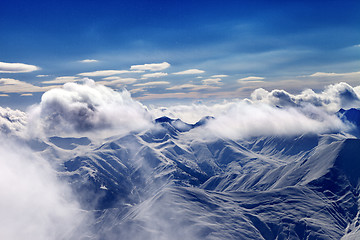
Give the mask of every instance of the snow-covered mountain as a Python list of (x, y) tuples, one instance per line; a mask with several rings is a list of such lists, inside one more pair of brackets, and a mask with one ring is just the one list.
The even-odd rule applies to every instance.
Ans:
[[(177, 119), (162, 117), (155, 120), (153, 128), (115, 136), (101, 140), (89, 137), (52, 137), (39, 141), (28, 141), (29, 146), (39, 153), (52, 161), (62, 179), (69, 182), (82, 207), (94, 220), (88, 223), (89, 231), (76, 238), (83, 239), (296, 239), (360, 239), (359, 195), (360, 159), (360, 139), (348, 134), (319, 134), (311, 133), (287, 136), (277, 135), (251, 137), (238, 140), (221, 137), (206, 137), (206, 125), (215, 119), (207, 116), (194, 124), (189, 124)], [(358, 109), (338, 111), (339, 118), (359, 127)]]

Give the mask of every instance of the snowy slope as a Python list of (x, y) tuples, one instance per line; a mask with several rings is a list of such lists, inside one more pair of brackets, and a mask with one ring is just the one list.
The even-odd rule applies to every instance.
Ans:
[(53, 137), (40, 144), (31, 143), (39, 153), (53, 160), (58, 167), (60, 176), (70, 183), (76, 193), (83, 208), (94, 214), (96, 220), (91, 225), (94, 234), (87, 235), (84, 239), (341, 239), (355, 239), (359, 235), (358, 186), (360, 167), (360, 140), (333, 134), (309, 134), (297, 136), (269, 136), (238, 140), (220, 138), (203, 138), (204, 125), (212, 118), (205, 118), (195, 124), (188, 124), (181, 121), (163, 117), (155, 121), (155, 127), (147, 131), (112, 137), (102, 141), (86, 138), (67, 138)]

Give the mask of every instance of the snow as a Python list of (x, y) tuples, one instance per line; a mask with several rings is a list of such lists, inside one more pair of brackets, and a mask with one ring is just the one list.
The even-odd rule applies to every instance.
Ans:
[(83, 239), (339, 239), (355, 239), (360, 236), (359, 219), (359, 196), (358, 187), (360, 167), (360, 139), (344, 134), (318, 134), (312, 133), (288, 136), (261, 136), (242, 139), (214, 138), (199, 138), (207, 129), (205, 124), (213, 118), (206, 118), (195, 124), (188, 124), (176, 119), (164, 118), (155, 119), (155, 125), (150, 129), (125, 135), (113, 136), (102, 141), (86, 138), (63, 138), (53, 137), (46, 140), (45, 150), (39, 150), (39, 154), (53, 159), (61, 166), (59, 174), (74, 190), (82, 208), (95, 215), (95, 221), (89, 224), (92, 234), (83, 236)]

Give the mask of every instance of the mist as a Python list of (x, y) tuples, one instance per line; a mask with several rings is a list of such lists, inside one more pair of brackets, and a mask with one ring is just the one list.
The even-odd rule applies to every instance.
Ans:
[(75, 199), (71, 190), (67, 184), (59, 180), (57, 174), (47, 161), (38, 156), (24, 146), (14, 140), (10, 140), (2, 135), (0, 137), (0, 192), (1, 190), (0, 205), (1, 214), (0, 221), (0, 239), (24, 240), (22, 239), (37, 240), (66, 239), (79, 239), (87, 234), (86, 223), (91, 221), (91, 214), (87, 214), (81, 210), (80, 206)]

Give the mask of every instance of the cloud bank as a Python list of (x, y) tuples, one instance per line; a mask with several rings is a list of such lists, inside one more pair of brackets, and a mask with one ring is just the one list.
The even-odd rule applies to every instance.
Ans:
[(317, 93), (310, 89), (308, 89), (297, 95), (291, 94), (283, 90), (279, 90), (267, 91), (263, 89), (258, 89), (253, 92), (250, 99), (244, 100), (239, 100), (210, 105), (202, 104), (185, 105), (157, 108), (152, 109), (153, 115), (158, 117), (165, 115), (174, 118), (179, 118), (186, 122), (194, 123), (205, 116), (212, 116), (216, 118), (208, 122), (206, 130), (202, 135), (212, 137), (216, 136), (228, 138), (245, 138), (257, 136), (282, 135), (299, 135), (309, 133), (333, 133), (346, 132), (350, 131), (353, 126), (344, 123), (334, 114), (341, 108), (360, 107), (360, 87), (352, 87), (345, 83), (340, 83), (327, 86), (324, 91)]
[(323, 92), (319, 93), (315, 93), (313, 90), (309, 89), (304, 90), (301, 94), (295, 95), (289, 93), (283, 90), (274, 90), (270, 92), (265, 90), (261, 88), (254, 91), (251, 96), (252, 101), (265, 103), (277, 106), (297, 106), (309, 104), (314, 106), (319, 107), (331, 112), (335, 112), (342, 108), (360, 107), (360, 86), (352, 88), (349, 84), (341, 82), (337, 84), (327, 86)]
[[(173, 118), (179, 118), (188, 123), (194, 123), (206, 116), (212, 116), (216, 119), (209, 121), (204, 135), (211, 133), (213, 137), (244, 138), (263, 135), (295, 135), (307, 133), (333, 133), (350, 131), (352, 126), (344, 124), (335, 114), (341, 108), (360, 107), (360, 87), (352, 87), (344, 82), (328, 86), (321, 92), (317, 93), (310, 89), (304, 91), (298, 94), (291, 94), (283, 90), (276, 90), (268, 91), (260, 88), (253, 92), (250, 99), (227, 101), (211, 105), (202, 103), (187, 105), (176, 105), (168, 107), (154, 107), (150, 110), (139, 102), (131, 98), (130, 93), (125, 90), (118, 92), (100, 84), (96, 84), (93, 80), (87, 79), (81, 83), (68, 82), (60, 88), (55, 88), (44, 93), (40, 103), (32, 107), (27, 113), (1, 108), (0, 113), (0, 124), (2, 133), (18, 135), (26, 130), (29, 138), (41, 133), (46, 136), (57, 135), (72, 135), (97, 134), (101, 131), (114, 135), (134, 131), (146, 130), (153, 126), (153, 120), (158, 117), (165, 116)], [(216, 88), (215, 86), (186, 84), (166, 89), (189, 89)], [(168, 84), (162, 81), (136, 84), (140, 87), (149, 87)], [(176, 93), (168, 95), (174, 97)]]

